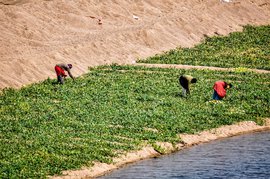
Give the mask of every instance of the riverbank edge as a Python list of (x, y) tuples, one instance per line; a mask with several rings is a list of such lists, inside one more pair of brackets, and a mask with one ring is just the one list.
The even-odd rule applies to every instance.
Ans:
[(79, 170), (71, 170), (63, 171), (63, 176), (50, 176), (49, 179), (74, 179), (93, 178), (97, 177), (102, 176), (119, 168), (123, 167), (127, 164), (150, 158), (157, 157), (161, 155), (168, 154), (199, 144), (208, 142), (219, 139), (226, 138), (234, 136), (248, 133), (259, 132), (270, 130), (270, 118), (266, 118), (264, 123), (265, 124), (261, 126), (257, 124), (253, 121), (245, 121), (230, 125), (223, 126), (206, 131), (203, 131), (197, 134), (180, 134), (178, 135), (183, 142), (178, 144), (174, 146), (171, 143), (161, 142), (155, 144), (164, 152), (161, 153), (157, 151), (151, 146), (146, 146), (140, 150), (131, 152), (118, 158), (113, 159), (113, 163), (109, 164), (96, 162), (92, 167), (84, 167)]

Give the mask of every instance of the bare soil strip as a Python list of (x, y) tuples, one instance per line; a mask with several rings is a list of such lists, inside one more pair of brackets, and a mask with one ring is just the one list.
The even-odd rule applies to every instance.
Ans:
[[(225, 71), (234, 71), (238, 69), (236, 68), (224, 68), (220, 67), (202, 66), (185, 65), (173, 64), (155, 64), (139, 63), (135, 63), (131, 65), (138, 66), (152, 67), (161, 68), (167, 68), (184, 69), (199, 69), (208, 70)], [(247, 71), (250, 71), (258, 73), (270, 73), (270, 71), (266, 70), (256, 69), (250, 69), (246, 68)]]
[[(232, 125), (224, 126), (214, 129), (208, 131), (204, 131), (197, 134), (192, 135), (188, 134), (179, 134), (179, 136), (183, 142), (175, 146), (169, 143), (156, 143), (167, 152), (165, 153), (171, 153), (175, 151), (181, 150), (187, 147), (219, 139), (247, 133), (270, 130), (270, 118), (267, 118), (264, 125), (262, 126), (257, 125), (254, 121), (248, 121), (242, 122)], [(160, 153), (156, 151), (153, 147), (147, 146), (142, 149), (138, 151), (131, 152), (118, 158), (113, 159), (113, 164), (99, 163), (95, 163), (94, 166), (89, 168), (85, 167), (80, 170), (64, 171), (62, 176), (52, 176), (48, 178), (55, 179), (69, 179), (94, 178), (103, 175), (126, 165), (130, 163), (137, 162), (137, 161), (161, 155)]]

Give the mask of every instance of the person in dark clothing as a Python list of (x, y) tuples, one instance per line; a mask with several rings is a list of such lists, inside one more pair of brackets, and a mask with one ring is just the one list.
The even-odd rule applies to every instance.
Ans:
[(190, 84), (192, 83), (196, 83), (197, 81), (197, 79), (189, 75), (181, 75), (179, 78), (179, 82), (182, 88), (182, 96), (185, 97), (188, 95), (190, 95)]
[(64, 83), (64, 79), (65, 79), (67, 75), (66, 76), (65, 71), (67, 71), (69, 76), (74, 80), (74, 78), (70, 71), (72, 67), (72, 64), (66, 64), (60, 63), (62, 64), (58, 64), (55, 66), (55, 70), (57, 77), (57, 83), (63, 84)]
[(228, 84), (227, 82), (223, 81), (216, 81), (214, 84), (213, 88), (214, 90), (213, 96), (213, 100), (222, 100), (226, 95), (226, 90), (232, 87), (232, 84)]

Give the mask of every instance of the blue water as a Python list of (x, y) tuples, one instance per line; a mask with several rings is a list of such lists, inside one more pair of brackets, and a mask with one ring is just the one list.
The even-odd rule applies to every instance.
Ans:
[(270, 179), (270, 131), (255, 133), (237, 136), (219, 140), (208, 143), (202, 144), (188, 148), (172, 154), (163, 156), (134, 163), (108, 174), (107, 176), (99, 177), (104, 179), (108, 178), (135, 179), (149, 178), (168, 179), (182, 178), (191, 179), (212, 178), (216, 179), (221, 178), (261, 179)]

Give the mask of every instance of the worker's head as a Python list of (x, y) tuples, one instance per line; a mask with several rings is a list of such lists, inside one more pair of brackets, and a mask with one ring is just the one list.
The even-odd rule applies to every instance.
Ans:
[(228, 89), (232, 88), (233, 85), (230, 83), (228, 83), (226, 88)]
[(71, 70), (72, 67), (72, 64), (68, 64), (68, 66)]
[(191, 81), (191, 83), (196, 83), (197, 81), (196, 77), (195, 79), (194, 77)]

